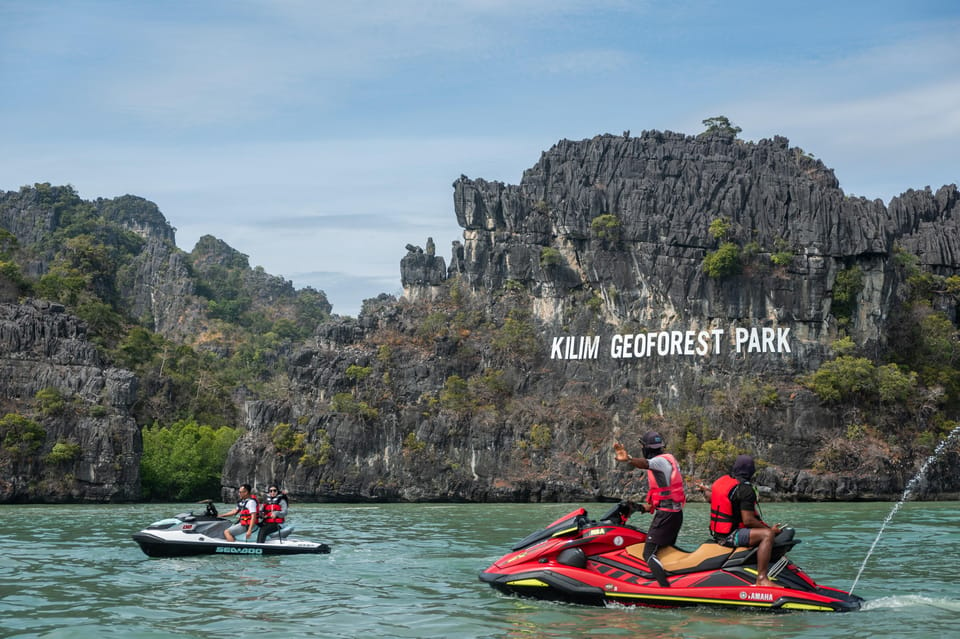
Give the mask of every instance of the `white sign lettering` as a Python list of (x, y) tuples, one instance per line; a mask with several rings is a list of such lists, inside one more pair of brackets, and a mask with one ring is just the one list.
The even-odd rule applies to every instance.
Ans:
[[(609, 348), (604, 351), (613, 359), (644, 359), (658, 357), (680, 356), (685, 357), (716, 355), (723, 352), (725, 330), (720, 329), (711, 330), (665, 331), (613, 335), (609, 340)], [(728, 340), (735, 353), (790, 353), (789, 328), (756, 327), (752, 328), (736, 327)], [(550, 358), (561, 360), (576, 360), (599, 359), (601, 340), (600, 336), (554, 336), (552, 340)]]
[(587, 337), (589, 336), (580, 336), (578, 337), (554, 337), (551, 352), (551, 359), (597, 359), (597, 355), (599, 350), (600, 336)]

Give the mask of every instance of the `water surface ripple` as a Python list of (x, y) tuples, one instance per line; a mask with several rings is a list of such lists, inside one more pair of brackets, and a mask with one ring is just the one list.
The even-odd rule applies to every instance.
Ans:
[[(500, 595), (477, 580), (477, 574), (522, 537), (581, 504), (416, 504), (360, 505), (292, 504), (292, 514), (300, 536), (331, 544), (332, 554), (277, 557), (216, 556), (174, 559), (148, 559), (129, 536), (149, 523), (198, 506), (181, 504), (0, 506), (5, 521), (19, 524), (0, 533), (4, 569), (0, 570), (0, 638), (184, 637), (222, 638), (266, 634), (276, 637), (446, 637), (565, 638), (594, 636), (707, 638), (712, 637), (924, 637), (953, 635), (960, 605), (960, 502), (906, 503), (884, 531), (859, 581), (856, 593), (869, 600), (862, 612), (846, 614), (796, 613), (778, 615), (706, 609), (663, 610), (619, 607), (595, 608), (521, 600)], [(803, 542), (789, 555), (823, 584), (848, 589), (892, 504), (886, 503), (828, 504), (765, 503), (765, 519), (791, 522)], [(689, 549), (705, 539), (708, 513), (704, 504), (690, 504), (679, 545)], [(584, 504), (595, 517), (607, 508), (601, 504)], [(646, 526), (647, 516), (637, 515), (633, 523)]]

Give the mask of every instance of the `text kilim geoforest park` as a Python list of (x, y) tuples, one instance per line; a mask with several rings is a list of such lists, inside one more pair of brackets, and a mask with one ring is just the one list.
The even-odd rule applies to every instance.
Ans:
[(553, 336), (550, 359), (579, 360), (600, 358), (601, 353), (613, 359), (634, 359), (677, 356), (704, 356), (722, 353), (725, 346), (737, 353), (791, 353), (788, 339), (790, 328), (750, 328), (738, 327), (728, 334), (724, 329), (650, 332), (631, 334), (616, 334), (607, 338), (605, 348), (601, 351), (601, 336)]

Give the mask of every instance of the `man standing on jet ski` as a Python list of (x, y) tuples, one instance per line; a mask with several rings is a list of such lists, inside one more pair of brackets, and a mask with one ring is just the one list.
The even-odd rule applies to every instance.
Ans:
[(643, 458), (633, 458), (619, 441), (614, 446), (617, 461), (630, 464), (633, 468), (647, 469), (648, 484), (647, 507), (641, 506), (641, 511), (654, 513), (653, 519), (648, 530), (643, 552), (644, 560), (662, 587), (670, 587), (664, 568), (655, 553), (662, 546), (670, 546), (675, 545), (683, 520), (683, 507), (686, 500), (682, 476), (677, 461), (671, 454), (663, 452), (664, 446), (663, 438), (656, 431), (649, 431), (640, 440), (643, 447)]
[(239, 514), (239, 519), (237, 523), (231, 526), (224, 531), (224, 537), (231, 542), (235, 541), (235, 535), (240, 535), (246, 528), (246, 540), (249, 541), (254, 529), (258, 523), (258, 513), (259, 509), (257, 500), (251, 493), (251, 488), (249, 484), (242, 484), (238, 490), (239, 498), (236, 508), (222, 515), (224, 518)]
[(698, 482), (697, 487), (711, 503), (711, 509), (709, 529), (717, 544), (729, 547), (757, 547), (757, 587), (770, 587), (775, 586), (768, 577), (768, 567), (775, 536), (781, 532), (783, 525), (768, 526), (761, 518), (757, 501), (757, 491), (751, 481), (755, 472), (755, 464), (751, 455), (738, 455), (729, 474), (717, 479), (709, 489), (703, 484)]

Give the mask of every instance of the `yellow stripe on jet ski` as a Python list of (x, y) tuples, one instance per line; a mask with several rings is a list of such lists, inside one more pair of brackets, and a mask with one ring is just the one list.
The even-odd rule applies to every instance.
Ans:
[(546, 587), (550, 585), (536, 578), (530, 578), (507, 582), (507, 586), (529, 586)]
[(707, 604), (718, 604), (731, 605), (739, 607), (747, 606), (760, 607), (772, 607), (774, 602), (763, 602), (744, 600), (731, 600), (689, 597), (658, 595), (650, 595), (605, 591), (605, 595), (612, 598), (623, 598), (642, 599), (656, 601), (668, 601)]
[(780, 608), (787, 609), (818, 611), (827, 611), (829, 612), (834, 610), (834, 608), (830, 607), (811, 604), (795, 603), (786, 603)]
[[(605, 595), (611, 598), (623, 598), (642, 599), (656, 601), (667, 601), (706, 604), (720, 604), (741, 607), (747, 606), (760, 607), (773, 607), (776, 602), (761, 602), (745, 600), (731, 600), (673, 596), (659, 595), (650, 595), (627, 593), (605, 591)], [(824, 611), (829, 612), (835, 610), (832, 607), (807, 603), (793, 602), (788, 602), (781, 605), (780, 609), (815, 611)]]

